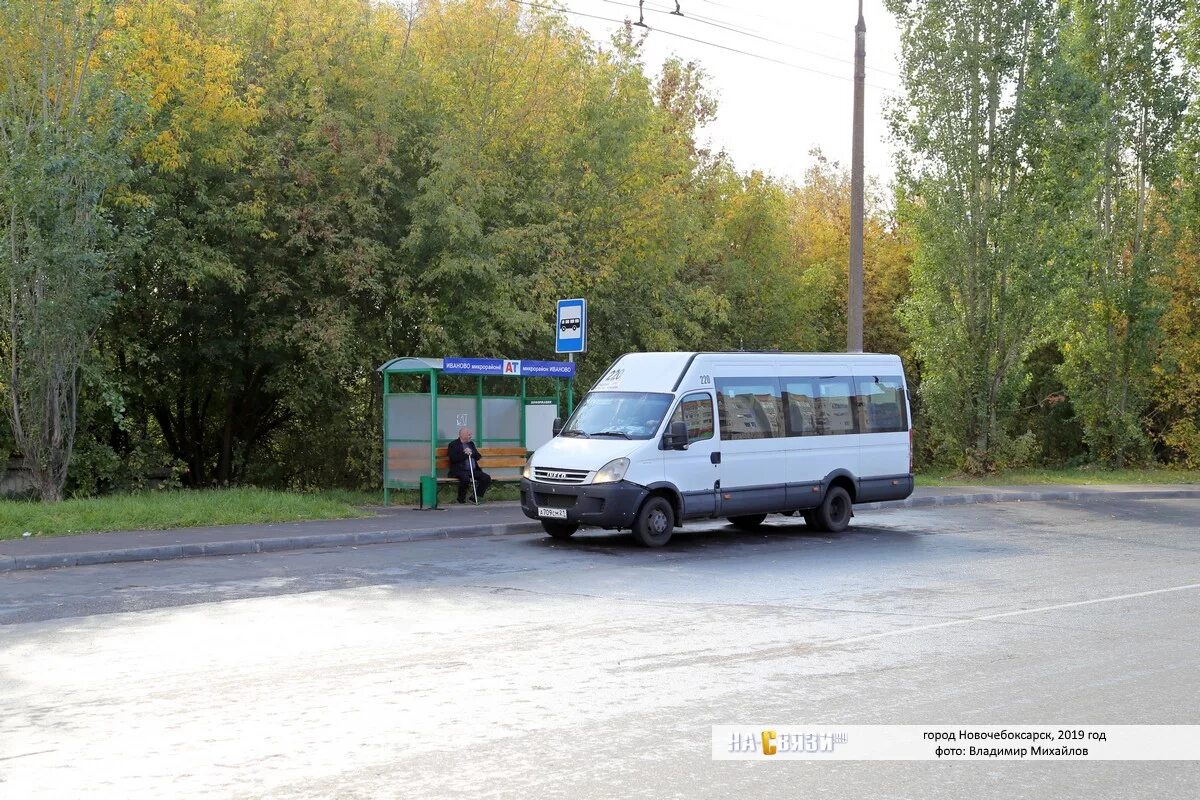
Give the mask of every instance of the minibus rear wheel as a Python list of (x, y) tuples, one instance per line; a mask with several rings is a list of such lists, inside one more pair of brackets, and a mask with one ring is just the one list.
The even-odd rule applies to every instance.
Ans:
[(767, 514), (754, 514), (752, 515), (745, 515), (729, 517), (727, 519), (733, 526), (741, 530), (753, 530), (759, 528), (766, 518)]
[(552, 537), (558, 539), (567, 539), (577, 532), (579, 525), (572, 523), (565, 523), (542, 520), (541, 523), (545, 532)]
[(852, 501), (848, 492), (843, 487), (834, 485), (828, 489), (822, 503), (814, 512), (815, 529), (827, 532), (841, 532), (848, 526), (851, 516)]
[(632, 526), (632, 531), (636, 539), (643, 545), (649, 547), (664, 546), (671, 537), (674, 526), (674, 510), (669, 500), (659, 495), (651, 495), (643, 504)]

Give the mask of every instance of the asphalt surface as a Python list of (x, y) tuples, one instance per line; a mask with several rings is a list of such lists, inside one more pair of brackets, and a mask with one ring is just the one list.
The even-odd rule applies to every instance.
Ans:
[(862, 512), (846, 534), (814, 534), (790, 519), (754, 534), (688, 529), (661, 550), (643, 550), (622, 534), (585, 533), (568, 542), (516, 535), (0, 574), (0, 797), (514, 797), (998, 797), (1193, 798), (1200, 783), (1200, 762), (1001, 762), (712, 762), (709, 726), (728, 723), (1200, 724), (1200, 500), (1111, 498), (1076, 503), (1008, 503)]

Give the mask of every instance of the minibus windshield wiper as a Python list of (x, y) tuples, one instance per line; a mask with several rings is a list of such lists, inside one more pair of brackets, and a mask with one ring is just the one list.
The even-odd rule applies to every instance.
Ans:
[(602, 431), (594, 433), (593, 435), (598, 436), (618, 436), (628, 439), (632, 438), (626, 433), (621, 431), (610, 430), (608, 431)]
[(565, 429), (561, 431), (561, 435), (574, 436), (578, 436), (584, 438), (590, 438), (589, 434), (582, 430), (575, 428), (571, 428), (569, 429)]

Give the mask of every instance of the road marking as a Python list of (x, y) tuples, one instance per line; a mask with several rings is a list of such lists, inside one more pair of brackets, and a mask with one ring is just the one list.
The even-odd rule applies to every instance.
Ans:
[[(793, 657), (800, 653), (807, 653), (852, 644), (908, 634), (1049, 611), (1196, 589), (1200, 589), (1200, 583), (1184, 585), (1072, 602), (1004, 612), (894, 629), (836, 640), (810, 642), (747, 650), (739, 653), (723, 655), (721, 661), (725, 664), (741, 661), (755, 662), (772, 658)], [(712, 663), (711, 651), (706, 650), (702, 656), (680, 659), (661, 654), (622, 658), (617, 663), (615, 670), (633, 670), (658, 669), (691, 665), (708, 665)], [(821, 609), (838, 613), (845, 613), (839, 609)], [(640, 662), (632, 667), (631, 662)]]
[[(51, 753), (59, 752), (55, 749), (47, 749), (49, 750), (36, 751), (8, 756), (0, 756), (0, 761), (4, 761)], [(0, 779), (0, 783), (2, 783), (4, 779)]]
[(892, 636), (998, 619), (1095, 604), (1143, 597), (1166, 593), (1196, 589), (1200, 588), (1200, 583), (1191, 584), (1106, 597), (1027, 609), (1023, 609), (918, 626), (897, 629), (843, 639), (818, 645), (823, 647), (849, 644)]

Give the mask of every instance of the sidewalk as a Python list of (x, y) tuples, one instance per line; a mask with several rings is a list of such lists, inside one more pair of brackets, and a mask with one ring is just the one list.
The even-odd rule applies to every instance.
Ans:
[[(478, 505), (450, 505), (435, 511), (422, 511), (406, 507), (376, 508), (377, 516), (358, 519), (246, 525), (70, 535), (0, 541), (0, 572), (120, 562), (235, 555), (302, 549), (539, 532), (541, 523), (526, 518), (515, 500)], [(907, 500), (857, 505), (855, 511), (999, 502), (1078, 501), (1093, 497), (1121, 497), (1129, 499), (1172, 498), (1200, 498), (1200, 484), (1171, 485), (1040, 486), (963, 486), (920, 488)]]

